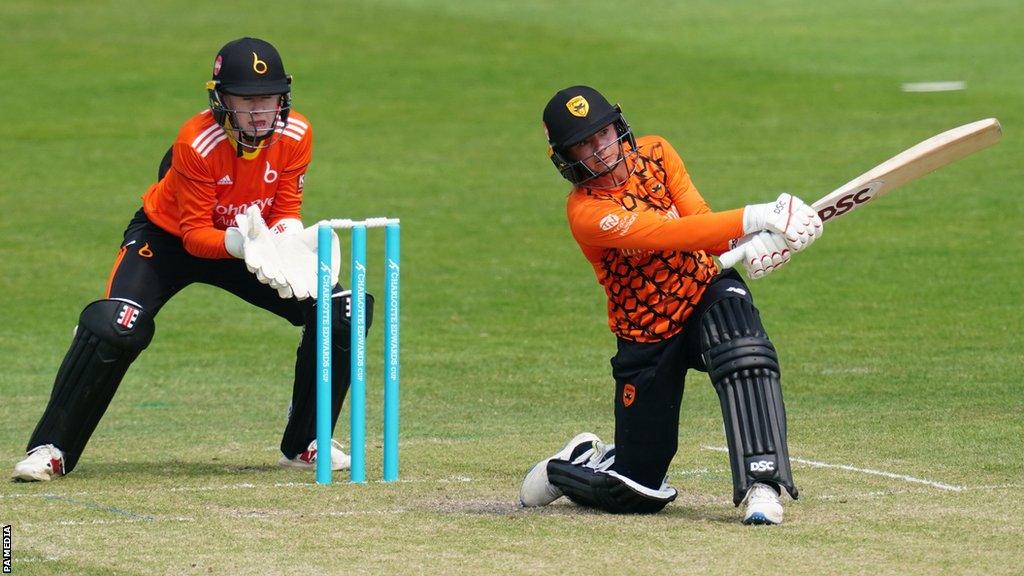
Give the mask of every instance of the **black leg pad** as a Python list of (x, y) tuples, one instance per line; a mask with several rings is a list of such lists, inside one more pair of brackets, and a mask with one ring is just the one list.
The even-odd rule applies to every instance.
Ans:
[(139, 305), (128, 301), (107, 299), (93, 302), (86, 307), (81, 314), (72, 344), (59, 369), (48, 405), (29, 442), (27, 449), (46, 444), (53, 444), (65, 453), (65, 473), (72, 471), (87, 443), (112, 399), (129, 366), (149, 344), (155, 332), (155, 325), (151, 317)]
[(718, 394), (722, 410), (734, 485), (734, 503), (739, 506), (753, 482), (764, 482), (785, 487), (794, 499), (799, 495), (793, 480), (787, 444), (786, 421), (777, 354), (762, 325), (757, 311), (749, 300), (738, 298), (726, 298), (713, 305), (701, 319), (702, 346), (711, 380)]
[[(295, 375), (293, 386), (292, 402), (289, 409), (287, 425), (283, 434), (280, 449), (285, 456), (292, 458), (305, 450), (316, 435), (316, 326), (315, 305), (308, 314), (301, 341), (296, 354)], [(348, 291), (340, 292), (336, 290), (332, 297), (332, 390), (331, 394), (332, 406), (331, 428), (333, 432), (350, 385), (350, 295)], [(372, 323), (374, 304), (373, 295), (366, 294), (366, 325), (368, 331)]]

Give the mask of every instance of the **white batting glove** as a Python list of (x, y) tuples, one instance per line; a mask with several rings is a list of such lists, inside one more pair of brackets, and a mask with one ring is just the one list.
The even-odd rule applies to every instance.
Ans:
[[(316, 298), (318, 289), (318, 224), (303, 229), (286, 231), (273, 237), (281, 260), (287, 287), (297, 299)], [(332, 288), (337, 282), (340, 272), (340, 244), (337, 236), (332, 229), (331, 284)]]
[(823, 225), (819, 216), (814, 210), (799, 199), (787, 193), (782, 193), (774, 203), (749, 205), (744, 208), (743, 221), (744, 234), (749, 234), (764, 230), (781, 234), (789, 248), (794, 252), (802, 250), (820, 237), (823, 231)]
[(742, 263), (749, 279), (759, 279), (780, 268), (791, 260), (791, 251), (785, 239), (779, 233), (762, 231), (748, 237), (742, 247), (744, 251)]
[(282, 268), (282, 262), (271, 234), (267, 227), (257, 206), (250, 206), (244, 213), (235, 216), (236, 226), (225, 231), (225, 247), (232, 256), (245, 259), (247, 269), (256, 276), (261, 283), (266, 284), (279, 291), (288, 284)]

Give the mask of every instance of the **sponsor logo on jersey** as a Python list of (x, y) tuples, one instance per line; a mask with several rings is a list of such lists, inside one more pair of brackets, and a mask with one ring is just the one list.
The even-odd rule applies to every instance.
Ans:
[(225, 215), (232, 216), (243, 213), (251, 206), (258, 206), (261, 211), (273, 205), (274, 200), (273, 196), (268, 198), (257, 199), (250, 202), (237, 205), (232, 204), (222, 205), (215, 205), (214, 212), (219, 215)]
[(610, 231), (614, 230), (620, 236), (624, 236), (639, 216), (632, 213), (622, 217), (614, 213), (610, 213), (603, 217), (598, 224), (602, 231)]
[(233, 182), (230, 176), (231, 175), (224, 175), (217, 181), (217, 185), (229, 185), (233, 184)]
[(235, 225), (234, 216), (239, 214), (243, 214), (250, 206), (258, 206), (261, 212), (274, 204), (274, 197), (267, 198), (257, 199), (247, 203), (242, 203), (238, 205), (232, 204), (223, 205), (219, 204), (214, 207), (215, 223), (226, 228)]
[(638, 215), (631, 213), (626, 217), (622, 219), (617, 225), (616, 230), (619, 236), (625, 236), (628, 232), (632, 225), (638, 217)]
[(619, 224), (620, 218), (615, 214), (609, 214), (600, 220), (599, 225), (602, 231), (608, 231), (612, 229)]
[(277, 171), (273, 170), (269, 161), (266, 161), (266, 165), (265, 172), (263, 178), (265, 183), (270, 184), (274, 183), (278, 179), (279, 175)]

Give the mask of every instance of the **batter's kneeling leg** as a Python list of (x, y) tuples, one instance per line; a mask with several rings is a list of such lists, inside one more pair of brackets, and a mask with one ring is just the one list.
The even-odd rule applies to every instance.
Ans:
[(739, 505), (754, 482), (765, 482), (783, 486), (795, 500), (799, 493), (793, 481), (787, 445), (786, 418), (780, 382), (780, 371), (776, 352), (765, 331), (753, 303), (743, 298), (726, 298), (712, 305), (701, 318), (701, 345), (711, 380), (719, 396), (724, 421), (734, 485), (734, 504)]
[(553, 460), (547, 463), (547, 470), (549, 482), (561, 490), (565, 495), (578, 504), (618, 514), (649, 514), (658, 512), (676, 498), (677, 491), (665, 483), (656, 491), (604, 467), (575, 464), (561, 460)]
[(59, 369), (48, 405), (27, 446), (29, 450), (41, 445), (52, 444), (64, 452), (64, 473), (72, 471), (87, 443), (112, 399), (129, 366), (149, 344), (155, 332), (155, 325), (151, 316), (135, 303), (121, 300), (106, 299), (93, 302), (86, 307), (81, 314), (72, 344)]

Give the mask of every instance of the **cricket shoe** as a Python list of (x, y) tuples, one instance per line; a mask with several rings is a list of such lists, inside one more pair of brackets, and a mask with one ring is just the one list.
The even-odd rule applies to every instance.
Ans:
[(47, 444), (33, 448), (27, 453), (27, 457), (15, 466), (12, 479), (25, 482), (40, 481), (49, 481), (60, 476), (64, 475), (64, 457), (63, 452), (51, 444)]
[[(295, 457), (290, 459), (283, 455), (279, 461), (279, 465), (283, 467), (306, 469), (315, 469), (317, 460), (317, 441), (313, 440), (309, 445), (307, 449)], [(337, 441), (332, 439), (331, 444), (331, 469), (335, 471), (349, 469), (351, 462), (350, 456), (344, 453), (341, 449), (341, 444)]]
[(780, 498), (780, 492), (775, 488), (765, 483), (757, 482), (749, 489), (745, 498), (746, 508), (743, 523), (749, 525), (774, 525), (781, 524), (783, 519), (783, 509)]
[(586, 432), (574, 437), (557, 453), (535, 464), (526, 475), (522, 483), (519, 498), (520, 505), (524, 507), (535, 507), (547, 505), (561, 497), (563, 493), (560, 489), (550, 483), (548, 478), (547, 467), (548, 462), (552, 460), (563, 460), (575, 463), (582, 463), (590, 460), (601, 445), (600, 439), (594, 434)]

